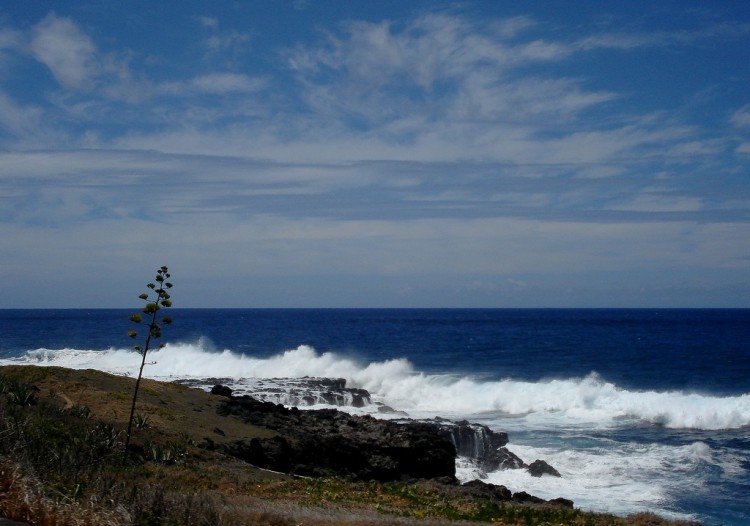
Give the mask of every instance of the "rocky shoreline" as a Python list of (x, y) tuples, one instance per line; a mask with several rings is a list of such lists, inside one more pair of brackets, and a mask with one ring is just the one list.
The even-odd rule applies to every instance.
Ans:
[[(144, 379), (138, 401), (141, 424), (137, 428), (127, 460), (123, 465), (122, 442), (134, 379), (96, 371), (12, 365), (0, 369), (0, 517), (42, 526), (77, 524), (192, 524), (281, 526), (304, 523), (313, 526), (401, 524), (431, 524), (443, 526), (472, 522), (514, 524), (588, 524), (596, 526), (686, 525), (645, 512), (622, 517), (576, 509), (568, 499), (546, 500), (476, 479), (461, 485), (454, 474), (457, 455), (483, 469), (527, 469), (541, 476), (554, 476), (541, 461), (527, 464), (507, 449), (508, 437), (478, 424), (435, 419), (419, 423), (375, 402), (362, 389), (355, 393), (371, 413), (390, 413), (386, 419), (352, 415), (340, 410), (305, 410), (218, 387), (209, 393), (213, 380), (189, 387), (180, 383)], [(343, 381), (306, 379), (294, 382), (298, 400), (330, 400), (350, 408), (354, 399)], [(272, 394), (280, 399), (288, 395), (282, 389)], [(304, 389), (310, 383), (317, 384), (317, 392)], [(276, 388), (280, 382), (270, 381), (264, 386)], [(19, 396), (24, 389), (31, 398)]]
[[(461, 485), (455, 477), (456, 459), (459, 455), (468, 459), (484, 472), (506, 469), (527, 469), (532, 476), (561, 476), (554, 468), (541, 459), (528, 464), (507, 449), (508, 434), (493, 431), (486, 426), (465, 421), (453, 422), (443, 419), (426, 421), (378, 419), (368, 415), (358, 416), (335, 409), (304, 410), (254, 398), (248, 395), (235, 396), (229, 387), (217, 383), (211, 393), (226, 398), (218, 405), (217, 414), (278, 432), (275, 436), (235, 440), (218, 444), (207, 436), (199, 446), (230, 455), (258, 467), (299, 476), (315, 477), (338, 476), (357, 481), (429, 480), (458, 492), (505, 501), (545, 504), (573, 508), (573, 502), (563, 498), (547, 501), (524, 492), (513, 493), (503, 486), (497, 486), (477, 480)], [(330, 388), (326, 399), (344, 398), (350, 400), (343, 380), (322, 380), (318, 385)], [(369, 399), (369, 393), (357, 388), (356, 399)], [(214, 434), (223, 436), (222, 428), (216, 428)]]

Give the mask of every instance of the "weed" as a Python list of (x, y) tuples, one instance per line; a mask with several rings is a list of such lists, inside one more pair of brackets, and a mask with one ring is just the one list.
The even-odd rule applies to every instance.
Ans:
[(161, 464), (170, 465), (184, 458), (187, 453), (183, 445), (174, 443), (162, 444), (151, 443), (148, 449), (150, 454), (150, 460)]
[(91, 418), (92, 414), (91, 410), (89, 407), (81, 405), (76, 405), (71, 407), (67, 410), (72, 416), (83, 419), (87, 419)]
[(137, 429), (142, 429), (148, 427), (149, 422), (150, 418), (148, 414), (138, 412), (133, 419), (133, 423)]
[(7, 382), (4, 388), (4, 391), (9, 401), (13, 404), (21, 406), (29, 406), (35, 404), (37, 399), (36, 394), (37, 389), (32, 385), (12, 380)]

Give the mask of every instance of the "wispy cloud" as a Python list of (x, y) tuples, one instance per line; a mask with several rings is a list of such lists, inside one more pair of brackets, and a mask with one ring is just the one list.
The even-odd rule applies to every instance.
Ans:
[(748, 104), (733, 113), (730, 119), (731, 123), (735, 126), (742, 128), (750, 127), (750, 104)]
[(0, 236), (9, 247), (0, 258), (0, 266), (15, 280), (28, 269), (53, 277), (42, 263), (20, 264), (54, 252), (72, 267), (105, 264), (124, 269), (148, 255), (149, 231), (161, 232), (160, 248), (193, 277), (210, 268), (230, 276), (376, 275), (392, 284), (425, 275), (431, 287), (445, 278), (465, 293), (481, 282), (494, 291), (541, 291), (535, 284), (556, 273), (570, 273), (583, 283), (587, 272), (636, 273), (681, 266), (684, 277), (709, 268), (746, 273), (750, 262), (744, 240), (750, 233), (745, 174), (750, 153), (748, 100), (722, 106), (721, 127), (690, 115), (683, 105), (639, 101), (638, 84), (624, 86), (607, 78), (618, 58), (721, 39), (745, 39), (745, 26), (729, 23), (700, 30), (612, 31), (593, 26), (557, 32), (537, 16), (482, 17), (446, 11), (423, 11), (409, 18), (336, 21), (294, 45), (265, 50), (268, 63), (246, 60), (262, 32), (244, 31), (215, 15), (188, 16), (205, 51), (188, 66), (157, 75), (147, 64), (154, 53), (90, 33), (73, 17), (50, 14), (34, 24), (0, 29), (0, 68), (8, 73), (42, 65), (55, 82), (25, 81), (30, 93), (7, 83), (0, 84)]
[(176, 96), (183, 96), (192, 93), (225, 94), (234, 93), (249, 93), (256, 92), (265, 87), (268, 83), (267, 79), (251, 77), (247, 75), (227, 72), (221, 73), (218, 72), (196, 77), (187, 81), (179, 82), (170, 82), (159, 85), (155, 89), (158, 93)]

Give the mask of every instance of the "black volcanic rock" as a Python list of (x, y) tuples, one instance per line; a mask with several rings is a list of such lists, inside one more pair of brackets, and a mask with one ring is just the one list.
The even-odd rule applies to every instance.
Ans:
[(544, 475), (549, 475), (557, 477), (561, 477), (560, 473), (546, 462), (542, 460), (536, 460), (527, 467), (527, 470), (531, 476), (536, 477), (540, 477)]
[(456, 448), (458, 455), (473, 460), (479, 468), (486, 472), (490, 472), (502, 469), (519, 469), (527, 466), (524, 461), (507, 449), (508, 437), (507, 433), (493, 431), (487, 425), (472, 423), (465, 420), (454, 422), (441, 419), (430, 422), (441, 434), (452, 442)]
[(476, 497), (481, 497), (499, 501), (508, 501), (512, 500), (512, 493), (505, 486), (486, 483), (480, 480), (476, 479), (465, 483), (461, 486), (466, 494)]
[(541, 504), (547, 502), (545, 500), (535, 496), (531, 495), (524, 491), (522, 491), (513, 494), (512, 500), (517, 503), (534, 504)]
[(276, 431), (280, 434), (272, 438), (241, 440), (220, 447), (227, 453), (260, 467), (295, 474), (313, 476), (341, 475), (357, 480), (375, 480), (382, 481), (418, 478), (455, 477), (455, 449), (452, 443), (442, 436), (430, 425), (417, 423), (403, 424), (375, 419), (368, 416), (355, 416), (333, 409), (303, 411), (268, 402), (262, 402), (248, 396), (233, 397), (222, 403), (218, 410), (220, 415), (237, 417), (248, 423), (265, 427)]
[(210, 392), (211, 394), (229, 397), (232, 395), (232, 389), (226, 386), (222, 385), (214, 385)]
[(524, 505), (541, 506), (573, 509), (574, 503), (570, 499), (558, 498), (550, 500), (545, 500), (534, 496), (522, 491), (514, 494), (505, 486), (492, 484), (479, 480), (473, 480), (459, 485), (455, 481), (438, 479), (432, 479), (424, 481), (419, 481), (417, 485), (433, 493), (442, 494), (450, 498), (456, 497), (486, 500), (497, 503), (507, 503), (511, 502)]

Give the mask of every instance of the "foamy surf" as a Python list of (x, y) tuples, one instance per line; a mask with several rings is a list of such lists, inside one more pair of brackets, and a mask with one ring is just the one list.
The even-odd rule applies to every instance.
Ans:
[[(382, 403), (417, 416), (468, 416), (488, 413), (508, 416), (521, 415), (526, 422), (541, 425), (610, 427), (638, 421), (674, 429), (720, 430), (741, 428), (750, 425), (750, 394), (723, 397), (675, 391), (634, 391), (623, 389), (593, 373), (583, 378), (557, 379), (535, 382), (508, 379), (489, 381), (463, 376), (426, 374), (418, 372), (408, 360), (400, 359), (361, 364), (354, 360), (331, 353), (320, 353), (306, 345), (266, 358), (256, 358), (225, 350), (211, 350), (209, 342), (202, 340), (196, 343), (169, 344), (164, 348), (150, 351), (144, 375), (150, 378), (168, 380), (197, 380), (211, 378), (232, 378), (234, 385), (251, 390), (252, 379), (317, 377), (346, 378), (348, 386), (366, 389)], [(77, 369), (92, 368), (112, 373), (132, 376), (137, 373), (140, 358), (134, 351), (119, 349), (96, 350), (62, 349), (58, 350), (38, 349), (19, 357), (0, 361), (6, 363), (59, 366)]]
[[(603, 511), (619, 515), (642, 511), (651, 511), (665, 507), (681, 493), (688, 492), (694, 494), (702, 489), (703, 480), (695, 475), (708, 465), (714, 465), (709, 446), (700, 441), (683, 446), (672, 447), (660, 445), (624, 443), (617, 444), (609, 443), (597, 447), (580, 450), (551, 448), (515, 445), (513, 451), (522, 458), (543, 458), (558, 469), (562, 478), (543, 477), (539, 478), (532, 477), (525, 470), (509, 470), (490, 473), (485, 481), (492, 483), (504, 485), (512, 491), (526, 491), (544, 498), (553, 498), (561, 494), (573, 500), (580, 509)], [(662, 514), (675, 519), (690, 520), (696, 518), (692, 515), (673, 510)]]

